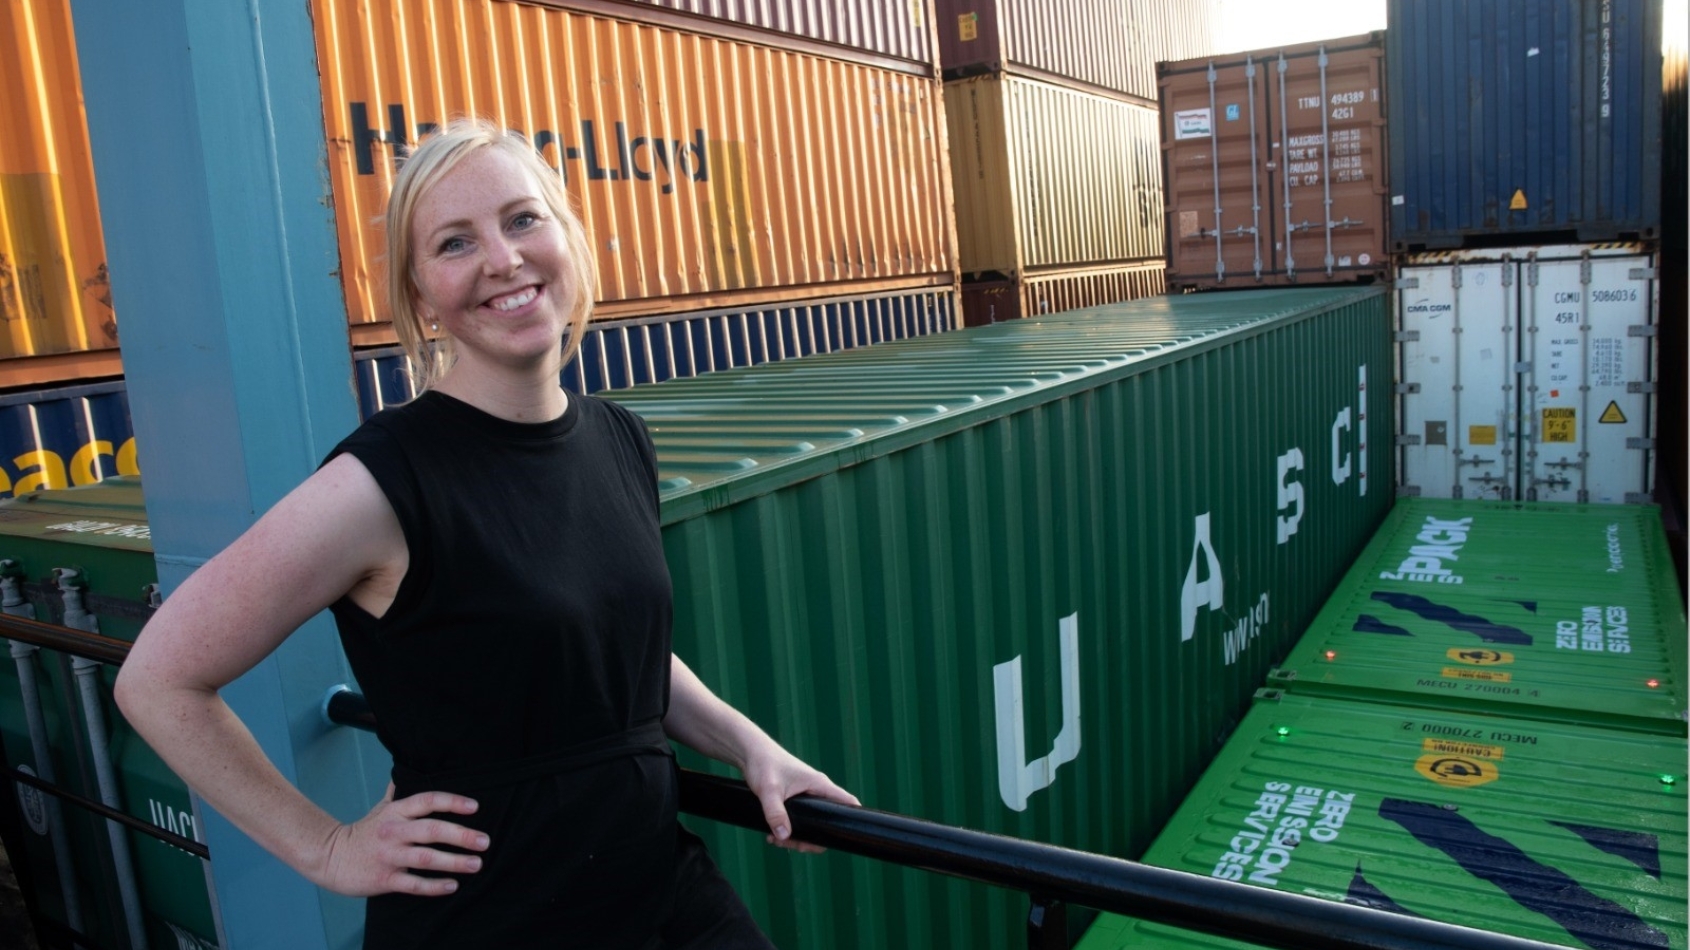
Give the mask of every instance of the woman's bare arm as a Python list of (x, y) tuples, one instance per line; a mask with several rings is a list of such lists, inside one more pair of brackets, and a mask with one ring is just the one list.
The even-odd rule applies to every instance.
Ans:
[(761, 803), (771, 834), (771, 842), (804, 850), (820, 850), (791, 839), (791, 823), (783, 803), (797, 794), (808, 794), (857, 806), (861, 802), (826, 776), (789, 753), (748, 718), (715, 695), (678, 657), (671, 657), (671, 704), (663, 722), (666, 734), (701, 753), (737, 768)]
[(430, 848), (442, 843), (477, 851), (487, 847), (485, 835), (429, 816), (438, 813), (472, 814), (477, 804), (461, 796), (429, 791), (394, 803), (390, 792), (365, 818), (345, 826), (308, 800), (277, 771), (245, 727), (218, 695), (218, 690), (259, 663), (303, 622), (346, 594), (378, 616), (389, 604), (407, 565), (406, 545), (396, 517), (373, 477), (357, 459), (343, 455), (330, 462), (265, 514), (253, 527), (187, 579), (162, 605), (138, 638), (117, 679), (116, 699), (131, 724), (190, 786), (257, 843), (319, 885), (355, 897), (391, 891), (429, 895), (449, 893), (457, 886), (450, 878), (420, 877), (409, 869), (469, 873), (479, 869), (480, 858)]

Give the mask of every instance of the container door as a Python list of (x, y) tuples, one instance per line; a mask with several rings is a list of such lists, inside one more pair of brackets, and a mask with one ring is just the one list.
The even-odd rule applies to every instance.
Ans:
[(1518, 305), (1515, 277), (1518, 264), (1505, 255), (1498, 261), (1441, 263), (1427, 266), (1404, 266), (1398, 296), (1401, 355), (1403, 493), (1439, 498), (1479, 498), (1505, 500), (1517, 497), (1516, 454), (1511, 441), (1518, 427), (1515, 358)]
[(1648, 501), (1650, 489), (1653, 361), (1652, 338), (1655, 291), (1650, 259), (1647, 255), (1599, 256), (1587, 252), (1577, 259), (1529, 260), (1523, 265), (1524, 376), (1523, 487), (1527, 500), (1615, 503)]
[(1268, 129), (1264, 119), (1263, 78), (1267, 64), (1249, 61), (1243, 64), (1212, 65), (1205, 72), (1172, 74), (1162, 80), (1164, 164), (1168, 186), (1168, 258), (1173, 274), (1209, 286), (1233, 281), (1247, 287), (1273, 268), (1270, 244), (1272, 237), (1264, 165), (1269, 162)]
[(1381, 97), (1380, 59), (1377, 47), (1331, 53), (1323, 45), (1317, 52), (1265, 61), (1275, 159), (1267, 196), (1274, 213), (1274, 268), (1290, 277), (1319, 282), (1358, 272), (1383, 271), (1386, 228), (1383, 184), (1378, 175), (1384, 164), (1384, 108)]

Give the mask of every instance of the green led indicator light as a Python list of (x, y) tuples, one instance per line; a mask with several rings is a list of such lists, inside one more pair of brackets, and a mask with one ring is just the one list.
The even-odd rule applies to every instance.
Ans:
[(1275, 729), (1278, 736), (1283, 737), (1289, 735), (1290, 729), (1284, 726), (1280, 726)]
[(1667, 786), (1671, 786), (1675, 784), (1677, 780), (1675, 776), (1671, 775), (1662, 775), (1660, 778), (1661, 783)]

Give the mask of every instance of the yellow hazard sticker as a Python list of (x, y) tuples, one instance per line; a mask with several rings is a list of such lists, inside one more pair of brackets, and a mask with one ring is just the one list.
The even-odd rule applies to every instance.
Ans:
[(1462, 648), (1458, 647), (1449, 649), (1446, 654), (1449, 659), (1480, 666), (1489, 665), (1509, 664), (1514, 662), (1515, 657), (1511, 653), (1482, 648)]
[(1497, 427), (1493, 425), (1474, 425), (1469, 427), (1469, 435), (1468, 442), (1472, 445), (1483, 445), (1492, 446), (1496, 445)]
[(1509, 207), (1510, 211), (1516, 211), (1527, 210), (1528, 206), (1526, 197), (1524, 193), (1523, 189), (1517, 189), (1510, 200)]
[(978, 36), (978, 13), (970, 12), (958, 16), (959, 37), (961, 41), (968, 42), (976, 40)]
[(1501, 760), (1504, 756), (1506, 747), (1486, 745), (1476, 743), (1434, 738), (1426, 738), (1422, 744), (1423, 752), (1444, 754), (1491, 760)]
[(1480, 757), (1467, 755), (1436, 752), (1421, 756), (1415, 763), (1415, 771), (1435, 783), (1449, 787), (1474, 787), (1494, 781), (1498, 778), (1498, 767), (1492, 762)]
[(1445, 678), (1504, 683), (1511, 681), (1511, 673), (1500, 671), (1459, 667), (1445, 667), (1440, 674)]
[(1601, 414), (1598, 421), (1603, 424), (1624, 424), (1628, 421), (1616, 401), (1611, 401)]
[(1576, 409), (1569, 407), (1555, 407), (1541, 410), (1542, 427), (1542, 441), (1546, 443), (1572, 443), (1576, 441)]

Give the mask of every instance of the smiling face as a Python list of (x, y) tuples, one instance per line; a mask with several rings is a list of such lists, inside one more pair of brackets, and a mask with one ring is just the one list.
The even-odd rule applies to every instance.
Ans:
[(563, 225), (554, 215), (532, 170), (502, 148), (480, 148), (462, 160), (419, 197), (411, 224), (411, 272), (415, 305), (423, 319), (435, 323), (455, 341), (458, 360), (465, 370), (557, 373), (562, 359), (561, 342), (578, 294)]

